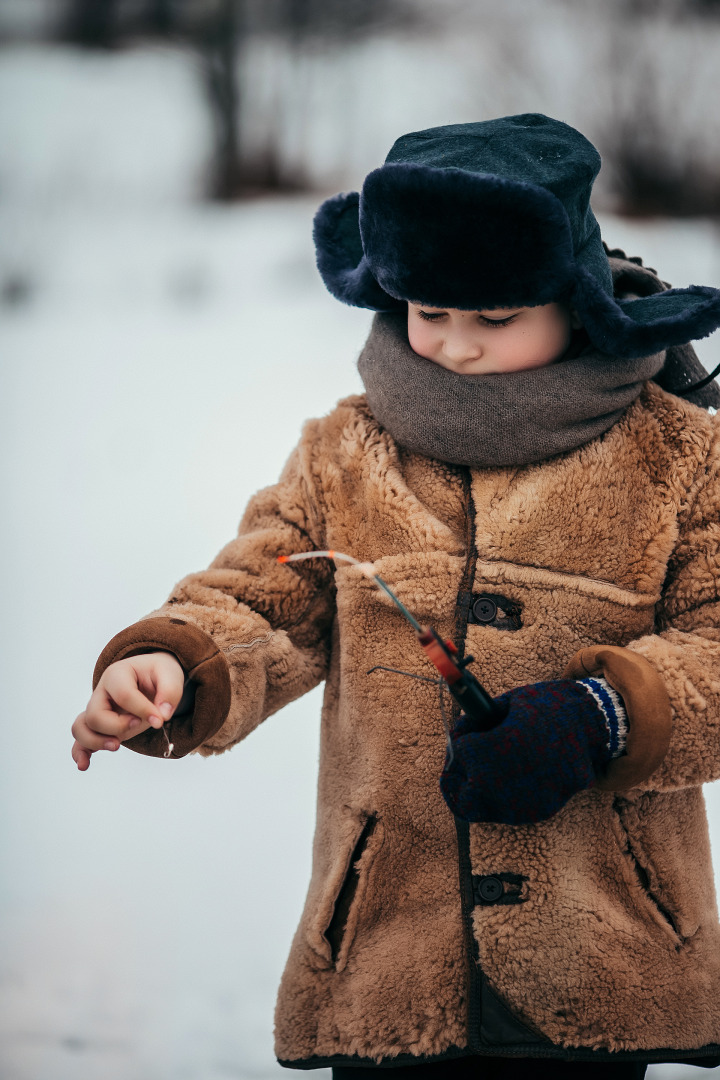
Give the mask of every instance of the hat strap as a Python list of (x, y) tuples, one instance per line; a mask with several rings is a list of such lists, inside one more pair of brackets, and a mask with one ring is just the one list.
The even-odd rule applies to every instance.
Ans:
[(720, 364), (718, 364), (713, 371), (701, 380), (683, 389), (672, 389), (671, 392), (680, 397), (685, 397), (691, 393), (701, 389), (710, 384), (720, 372)]

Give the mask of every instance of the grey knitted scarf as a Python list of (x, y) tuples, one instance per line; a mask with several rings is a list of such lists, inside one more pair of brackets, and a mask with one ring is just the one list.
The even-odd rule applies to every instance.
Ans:
[(482, 375), (459, 375), (417, 355), (408, 344), (406, 313), (376, 314), (370, 335), (357, 363), (373, 416), (403, 447), (449, 463), (477, 467), (511, 466), (538, 462), (579, 447), (609, 429), (640, 393), (645, 381), (652, 378), (663, 368), (665, 353), (637, 359), (619, 359), (599, 353), (591, 346), (552, 365), (513, 373)]

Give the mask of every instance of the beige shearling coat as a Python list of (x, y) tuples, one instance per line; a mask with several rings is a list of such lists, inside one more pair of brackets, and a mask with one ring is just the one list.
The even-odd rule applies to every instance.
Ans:
[[(148, 648), (171, 649), (198, 686), (194, 712), (169, 724), (174, 755), (223, 752), (249, 734), (263, 719), (325, 678), (318, 808), (312, 880), (280, 989), (276, 1020), (276, 1053), (283, 1064), (299, 1068), (380, 1062), (388, 1066), (474, 1054), (595, 1059), (696, 1060), (720, 1056), (720, 935), (701, 785), (720, 777), (720, 430), (717, 420), (650, 383), (616, 426), (590, 444), (540, 465), (468, 471), (402, 451), (372, 418), (362, 395), (345, 400), (327, 417), (309, 423), (278, 484), (255, 495), (233, 540), (206, 571), (184, 578), (162, 608), (112, 639), (98, 661), (95, 681), (111, 661)], [(410, 626), (356, 567), (319, 560), (278, 566), (277, 554), (327, 547), (370, 561), (419, 620), (462, 642), (476, 658), (473, 669), (492, 695), (534, 681), (558, 678), (576, 650), (606, 642), (646, 656), (663, 679), (674, 709), (669, 751), (650, 777), (627, 791), (582, 791), (551, 819), (531, 826), (456, 823), (438, 791), (445, 750), (437, 687), (385, 671), (367, 672), (377, 664), (432, 676)], [(469, 604), (479, 592), (499, 597), (520, 619), (468, 625)], [(140, 752), (162, 754), (168, 745), (162, 732), (149, 731), (129, 743)], [(482, 886), (490, 877), (503, 885), (499, 898)]]

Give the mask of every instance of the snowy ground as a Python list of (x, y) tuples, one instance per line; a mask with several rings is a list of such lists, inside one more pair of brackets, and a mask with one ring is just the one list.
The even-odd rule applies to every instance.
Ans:
[[(39, 64), (31, 53), (0, 71), (0, 100), (16, 103), (0, 117), (0, 140), (7, 150), (0, 171), (0, 226), (7, 240), (0, 258), (0, 291), (6, 300), (0, 338), (3, 360), (0, 429), (6, 467), (3, 495), (4, 709), (0, 998), (0, 1074), (7, 1080), (251, 1080), (289, 1074), (274, 1064), (271, 1033), (274, 993), (307, 886), (313, 820), (319, 696), (315, 692), (274, 718), (232, 755), (164, 764), (126, 753), (96, 756), (88, 774), (77, 774), (69, 756), (69, 724), (87, 700), (92, 663), (110, 635), (159, 603), (179, 576), (206, 563), (232, 534), (249, 494), (275, 479), (307, 416), (320, 414), (360, 386), (353, 362), (367, 330), (368, 314), (340, 307), (324, 292), (314, 268), (309, 224), (317, 199), (263, 201), (223, 210), (192, 204), (187, 179), (203, 156), (184, 142), (188, 130), (201, 143), (203, 130), (184, 76), (168, 69), (165, 98), (133, 112), (133, 78), (116, 100), (110, 123), (91, 123), (96, 96), (68, 97), (54, 54)], [(719, 237), (708, 225), (603, 221), (606, 239), (644, 257), (669, 280), (720, 285)], [(720, 791), (707, 791), (715, 851), (720, 853)], [(705, 1075), (680, 1066), (657, 1066), (647, 1072), (653, 1080)], [(163, 111), (170, 99), (183, 111), (183, 139)], [(702, 343), (705, 363), (717, 363), (718, 342)]]

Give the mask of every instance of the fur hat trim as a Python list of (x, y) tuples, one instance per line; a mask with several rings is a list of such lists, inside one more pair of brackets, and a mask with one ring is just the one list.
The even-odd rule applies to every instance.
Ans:
[[(358, 208), (362, 244), (371, 272), (386, 294), (395, 298), (440, 307), (477, 309), (479, 296), (484, 308), (545, 304), (570, 293), (576, 273), (569, 221), (561, 202), (549, 192), (533, 184), (453, 168), (445, 169), (409, 164), (390, 164), (372, 171), (366, 179)], [(438, 215), (437, 205), (452, 206), (452, 213)]]
[(371, 271), (363, 251), (359, 225), (359, 193), (352, 192), (347, 194), (340, 194), (325, 201), (315, 215), (313, 233), (317, 256), (317, 265), (325, 285), (335, 298), (349, 305), (361, 307), (376, 311), (388, 311), (402, 309), (403, 302), (395, 299), (383, 290)]

